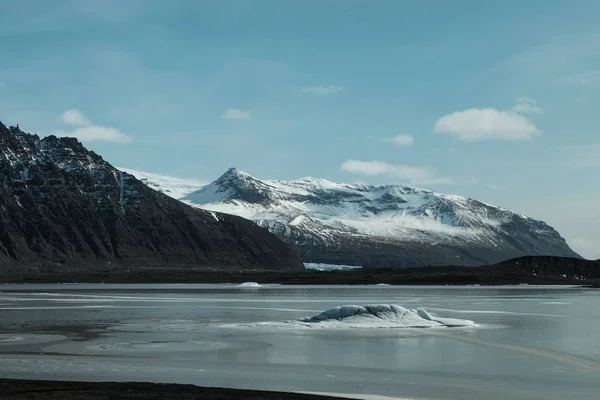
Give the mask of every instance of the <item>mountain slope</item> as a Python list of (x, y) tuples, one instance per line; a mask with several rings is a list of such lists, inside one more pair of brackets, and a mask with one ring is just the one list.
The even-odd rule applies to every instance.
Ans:
[(301, 268), (300, 260), (290, 248), (269, 232), (242, 218), (195, 209), (151, 189), (131, 175), (116, 169), (95, 153), (87, 150), (76, 139), (51, 136), (41, 139), (37, 136), (26, 134), (17, 127), (8, 128), (0, 123), (0, 264), (0, 274), (14, 272), (42, 273), (41, 268), (51, 269), (132, 266), (229, 268)]
[(526, 255), (547, 255), (579, 257), (553, 228), (542, 222), (462, 196), (440, 194), (426, 190), (394, 185), (385, 186), (356, 185), (333, 183), (322, 179), (306, 178), (293, 181), (259, 180), (233, 167), (217, 180), (195, 192), (181, 198), (185, 202), (204, 209), (238, 215), (255, 221), (298, 249), (304, 261), (347, 265), (403, 267), (425, 265), (484, 265)]
[(149, 173), (139, 171), (125, 168), (117, 167), (118, 170), (122, 171), (134, 176), (143, 183), (155, 190), (165, 194), (173, 198), (178, 199), (196, 191), (206, 185), (206, 182), (201, 182), (196, 180), (175, 178)]

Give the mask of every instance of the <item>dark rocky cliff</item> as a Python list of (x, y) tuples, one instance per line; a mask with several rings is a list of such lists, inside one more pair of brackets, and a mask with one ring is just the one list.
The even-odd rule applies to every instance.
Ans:
[(17, 127), (7, 127), (0, 123), (0, 274), (26, 271), (34, 273), (44, 269), (85, 268), (170, 267), (225, 268), (290, 269), (302, 268), (300, 261), (294, 252), (274, 235), (253, 223), (238, 217), (195, 209), (151, 189), (129, 174), (119, 171), (95, 153), (88, 150), (74, 138), (40, 137), (25, 133)]

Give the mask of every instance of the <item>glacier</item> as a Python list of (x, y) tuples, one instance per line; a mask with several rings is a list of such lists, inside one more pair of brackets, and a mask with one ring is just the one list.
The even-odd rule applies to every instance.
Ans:
[(327, 271), (346, 270), (359, 269), (363, 267), (359, 266), (339, 265), (334, 264), (314, 263), (304, 263), (304, 268), (308, 270)]

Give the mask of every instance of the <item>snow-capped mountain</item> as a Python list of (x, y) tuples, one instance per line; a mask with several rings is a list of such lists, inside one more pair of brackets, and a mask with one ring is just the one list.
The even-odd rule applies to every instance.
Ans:
[(251, 220), (268, 229), (298, 249), (305, 262), (370, 266), (414, 266), (430, 264), (441, 265), (482, 265), (524, 255), (550, 255), (578, 257), (555, 230), (545, 223), (466, 197), (438, 193), (422, 189), (393, 185), (381, 186), (335, 183), (322, 179), (306, 178), (290, 181), (258, 179), (232, 167), (216, 181), (180, 198), (183, 202), (208, 210), (238, 215)]
[(7, 273), (24, 274), (58, 273), (63, 269), (71, 271), (122, 265), (138, 268), (162, 266), (214, 269), (249, 267), (256, 269), (302, 268), (300, 260), (294, 252), (274, 235), (243, 218), (195, 209), (151, 189), (131, 175), (116, 169), (99, 155), (86, 149), (77, 139), (52, 136), (43, 138), (23, 132), (17, 127), (7, 127), (0, 123), (0, 276)]

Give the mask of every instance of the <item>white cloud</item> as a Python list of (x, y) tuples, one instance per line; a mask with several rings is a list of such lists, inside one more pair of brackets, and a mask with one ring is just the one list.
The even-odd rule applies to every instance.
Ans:
[(242, 110), (238, 109), (228, 109), (222, 114), (221, 118), (225, 120), (248, 120), (252, 117), (249, 111)]
[(414, 166), (389, 164), (381, 161), (370, 161), (348, 160), (341, 164), (341, 169), (347, 172), (367, 176), (383, 176), (391, 179), (395, 179), (404, 181), (414, 185), (430, 185), (451, 184), (451, 179), (437, 176), (437, 172), (434, 168), (427, 166)]
[(513, 111), (503, 111), (492, 108), (473, 108), (462, 111), (455, 112), (442, 117), (435, 123), (434, 130), (439, 133), (454, 134), (459, 140), (470, 141), (497, 140), (503, 140), (518, 141), (531, 140), (542, 133), (536, 126), (525, 117)]
[(408, 147), (413, 145), (414, 143), (414, 138), (409, 135), (402, 134), (389, 138), (383, 138), (382, 141), (387, 142), (393, 143), (395, 145), (401, 147)]
[(511, 109), (519, 114), (534, 113), (539, 114), (544, 112), (540, 107), (538, 107), (536, 103), (533, 99), (525, 97), (519, 97), (517, 100), (517, 104)]
[(315, 94), (316, 95), (326, 95), (338, 93), (344, 90), (344, 88), (340, 86), (334, 85), (330, 85), (328, 86), (322, 86), (304, 87), (300, 89), (302, 92)]
[(116, 128), (93, 125), (91, 121), (87, 119), (83, 113), (76, 109), (69, 109), (62, 114), (59, 119), (66, 124), (77, 126), (73, 131), (63, 131), (63, 130), (55, 132), (55, 136), (74, 137), (82, 141), (105, 141), (121, 143), (128, 143), (132, 141), (131, 137), (122, 133)]
[(132, 141), (131, 137), (121, 133), (118, 129), (109, 127), (98, 126), (90, 125), (92, 126), (80, 127), (70, 132), (65, 132), (62, 136), (76, 137), (81, 141), (106, 141), (122, 143), (128, 143)]
[(60, 117), (60, 121), (70, 125), (79, 126), (86, 126), (91, 125), (91, 122), (86, 118), (82, 112), (76, 109), (67, 109)]

